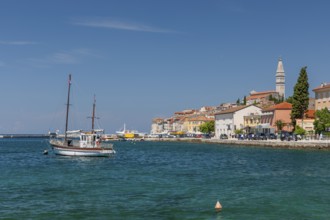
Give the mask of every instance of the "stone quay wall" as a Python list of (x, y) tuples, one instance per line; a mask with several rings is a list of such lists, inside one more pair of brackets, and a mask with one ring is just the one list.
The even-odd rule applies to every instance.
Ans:
[(298, 149), (309, 149), (320, 150), (324, 149), (326, 150), (330, 150), (330, 140), (305, 140), (291, 141), (269, 140), (248, 140), (226, 139), (223, 140), (219, 139), (211, 139), (189, 138), (146, 138), (145, 141), (153, 141), (184, 142), (205, 143), (220, 144), (229, 145), (252, 146), (256, 146), (274, 148)]

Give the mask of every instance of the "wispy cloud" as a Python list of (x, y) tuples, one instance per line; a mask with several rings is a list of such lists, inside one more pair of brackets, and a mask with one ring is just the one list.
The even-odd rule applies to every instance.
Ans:
[(51, 54), (48, 55), (42, 58), (32, 58), (28, 59), (28, 61), (31, 65), (41, 67), (47, 67), (54, 64), (75, 64), (79, 63), (86, 57), (97, 57), (91, 51), (87, 49), (81, 48), (82, 49), (77, 49), (66, 51), (62, 51)]
[(3, 45), (32, 45), (37, 44), (36, 42), (26, 41), (0, 41), (0, 44)]
[(147, 25), (139, 23), (127, 22), (120, 21), (108, 18), (90, 18), (88, 19), (78, 19), (71, 21), (71, 24), (76, 25), (92, 27), (97, 28), (104, 28), (115, 29), (133, 31), (149, 32), (162, 33), (175, 33), (177, 32), (169, 29), (160, 28)]

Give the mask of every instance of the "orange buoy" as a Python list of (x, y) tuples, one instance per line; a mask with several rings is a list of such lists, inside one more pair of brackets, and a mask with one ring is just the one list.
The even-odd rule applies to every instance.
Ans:
[(222, 206), (218, 200), (215, 206), (215, 210), (218, 212), (222, 210)]

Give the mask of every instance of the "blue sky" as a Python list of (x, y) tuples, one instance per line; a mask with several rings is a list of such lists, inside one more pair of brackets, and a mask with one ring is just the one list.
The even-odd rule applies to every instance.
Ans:
[(307, 65), (310, 87), (310, 95), (314, 97), (312, 90), (322, 82), (329, 81), (330, 57), (329, 1), (325, 0), (312, 1), (302, 0), (203, 0), (168, 0), (164, 1), (146, 0), (132, 1), (121, 0), (87, 1), (1, 0), (0, 5), (0, 85), (1, 97), (0, 120), (0, 133), (45, 133), (49, 130), (61, 129), (63, 132), (68, 73), (72, 74), (72, 106), (70, 129), (90, 129), (90, 119), (86, 119), (91, 113), (94, 93), (97, 100), (97, 115), (100, 119), (96, 125), (105, 129), (107, 133), (113, 133), (123, 127), (124, 122), (127, 128), (150, 132), (151, 119), (155, 117), (170, 117), (174, 112), (186, 109), (197, 109), (203, 106), (215, 106), (225, 102), (233, 102), (253, 91), (275, 90), (275, 76), (278, 58), (282, 56), (286, 79), (286, 94), (291, 95), (301, 68)]

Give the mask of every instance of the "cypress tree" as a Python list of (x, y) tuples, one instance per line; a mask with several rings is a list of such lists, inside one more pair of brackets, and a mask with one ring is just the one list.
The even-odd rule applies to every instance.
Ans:
[(294, 87), (294, 92), (292, 98), (292, 106), (291, 119), (293, 127), (294, 129), (296, 126), (296, 119), (303, 119), (305, 111), (308, 109), (309, 101), (309, 87), (307, 71), (306, 72), (307, 67), (303, 67), (300, 72), (297, 82)]
[(240, 99), (238, 98), (236, 102), (237, 105), (240, 105)]

